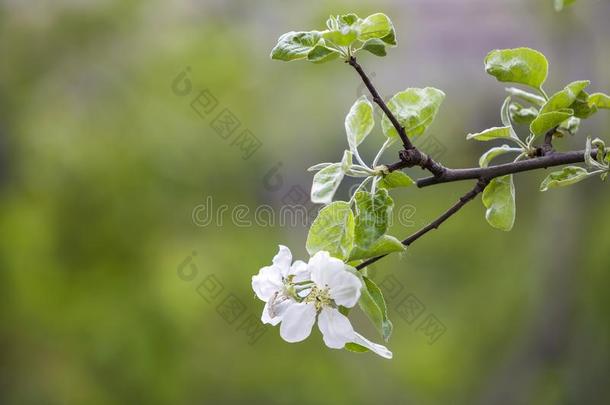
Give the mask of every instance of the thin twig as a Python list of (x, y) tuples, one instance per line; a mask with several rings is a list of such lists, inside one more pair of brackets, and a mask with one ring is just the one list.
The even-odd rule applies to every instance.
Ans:
[[(479, 180), (472, 190), (461, 197), (459, 199), (456, 203), (436, 219), (407, 238), (402, 241), (403, 245), (408, 246), (433, 229), (437, 229), (440, 225), (457, 212), (465, 205), (483, 191), (490, 180), (487, 179), (483, 180)], [(367, 260), (356, 266), (356, 269), (360, 270), (386, 256), (387, 255), (382, 255)]]
[(397, 119), (387, 106), (360, 65), (357, 63), (356, 58), (352, 56), (346, 62), (350, 64), (357, 71), (373, 98), (373, 101), (378, 104), (381, 109), (391, 122), (397, 131), (403, 143), (404, 148), (408, 150), (415, 148), (408, 137), (403, 126), (399, 123)]

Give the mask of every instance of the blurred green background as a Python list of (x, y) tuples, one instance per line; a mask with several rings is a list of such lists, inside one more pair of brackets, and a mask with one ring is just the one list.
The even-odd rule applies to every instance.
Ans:
[[(465, 0), (280, 2), (276, 1), (86, 1), (24, 2), (0, 1), (0, 314), (0, 403), (62, 404), (167, 403), (502, 404), (609, 403), (610, 352), (609, 189), (597, 180), (539, 194), (543, 171), (517, 176), (517, 221), (513, 232), (504, 233), (488, 227), (479, 198), (400, 257), (389, 257), (373, 269), (377, 282), (397, 287), (387, 300), (396, 330), (389, 344), (394, 360), (326, 349), (317, 330), (302, 344), (283, 343), (276, 328), (251, 327), (263, 308), (250, 289), (250, 277), (273, 258), (279, 243), (290, 246), (296, 258), (304, 258), (307, 227), (247, 224), (257, 206), (266, 205), (278, 210), (310, 185), (312, 175), (304, 170), (317, 162), (338, 160), (346, 145), (343, 118), (363, 89), (355, 72), (342, 63), (319, 65), (270, 61), (269, 52), (279, 35), (290, 30), (322, 28), (328, 14), (386, 12), (395, 23), (399, 44), (385, 59), (364, 54), (359, 60), (386, 97), (409, 86), (435, 86), (448, 94), (431, 131), (435, 156), (451, 167), (473, 166), (486, 145), (465, 142), (465, 134), (498, 124), (504, 86), (485, 74), (482, 59), (493, 48), (528, 46), (544, 51), (550, 62), (549, 93), (574, 80), (591, 79), (594, 91), (610, 92), (610, 2), (582, 0), (566, 12), (554, 13), (551, 0)], [(391, 234), (404, 237), (435, 217), (471, 186), (464, 182), (423, 189), (407, 189), (395, 192), (396, 211), (405, 206), (409, 222), (396, 221)], [(579, 137), (560, 141), (558, 148), (583, 148), (585, 135), (606, 137), (610, 115), (603, 110), (583, 126)], [(214, 130), (214, 119), (226, 108), (241, 123), (231, 136)], [(238, 141), (246, 129), (262, 144), (247, 160)], [(419, 326), (429, 315), (442, 324), (443, 333), (433, 341)], [(362, 146), (369, 160), (383, 139), (379, 130)], [(423, 310), (416, 320), (405, 311), (405, 297), (415, 297)], [(370, 339), (381, 340), (358, 313), (353, 321)], [(230, 219), (236, 206), (249, 207), (246, 223)], [(198, 97), (210, 110), (200, 116), (190, 104)], [(211, 213), (220, 216), (207, 225), (202, 218)], [(383, 162), (395, 161), (394, 151)]]

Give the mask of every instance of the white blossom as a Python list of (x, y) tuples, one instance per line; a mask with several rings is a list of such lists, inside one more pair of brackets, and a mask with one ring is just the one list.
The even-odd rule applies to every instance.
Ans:
[(258, 297), (266, 302), (262, 317), (262, 322), (276, 325), (281, 322), (280, 335), (287, 342), (299, 342), (307, 338), (317, 320), (319, 329), (327, 346), (334, 349), (344, 348), (347, 343), (355, 343), (365, 347), (383, 357), (392, 359), (392, 354), (385, 346), (373, 343), (354, 331), (349, 319), (339, 311), (338, 307), (352, 308), (358, 302), (363, 285), (359, 277), (347, 270), (348, 266), (325, 251), (318, 252), (310, 259), (308, 265), (301, 261), (291, 264), (292, 256), (288, 248), (280, 245), (278, 254), (274, 257), (272, 265), (262, 268), (257, 275), (252, 278), (252, 286)]

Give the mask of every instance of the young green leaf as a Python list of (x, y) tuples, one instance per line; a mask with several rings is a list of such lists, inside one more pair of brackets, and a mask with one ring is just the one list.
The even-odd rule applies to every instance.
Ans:
[(541, 107), (547, 101), (543, 97), (523, 90), (513, 87), (509, 87), (504, 89), (512, 96), (519, 98), (532, 104), (536, 106)]
[(540, 191), (546, 191), (551, 188), (562, 187), (574, 184), (590, 176), (586, 169), (576, 166), (567, 166), (561, 170), (550, 173), (543, 181), (540, 186)]
[(340, 184), (344, 177), (345, 173), (341, 163), (335, 163), (323, 168), (314, 175), (311, 191), (311, 201), (314, 203), (329, 204), (332, 200)]
[(284, 33), (278, 40), (278, 42), (271, 52), (271, 58), (276, 60), (289, 61), (305, 59), (322, 37), (319, 31), (297, 32), (293, 32)]
[(557, 132), (562, 135), (566, 136), (570, 135), (571, 136), (576, 134), (579, 129), (581, 120), (575, 117), (571, 117), (567, 120), (562, 122), (557, 128)]
[(319, 163), (308, 168), (307, 171), (312, 172), (321, 170), (327, 167), (332, 165), (334, 163)]
[(387, 56), (386, 48), (387, 44), (380, 39), (373, 38), (368, 40), (364, 43), (360, 49), (365, 50), (377, 56)]
[(539, 115), (530, 125), (530, 131), (533, 135), (538, 136), (545, 134), (546, 132), (559, 125), (566, 120), (570, 118), (573, 114), (573, 110), (567, 109), (559, 111), (554, 111), (542, 114)]
[(557, 111), (568, 108), (577, 100), (577, 98), (590, 83), (587, 79), (583, 81), (576, 81), (569, 84), (562, 90), (552, 95), (549, 99), (543, 106), (540, 111), (540, 115), (548, 112)]
[(478, 133), (469, 133), (466, 138), (467, 140), (474, 139), (480, 141), (487, 141), (497, 139), (501, 139), (512, 138), (511, 128), (509, 125), (504, 127), (493, 127)]
[(364, 285), (361, 291), (361, 296), (359, 302), (359, 306), (377, 328), (385, 341), (388, 340), (392, 332), (393, 326), (388, 317), (386, 304), (382, 293), (378, 286), (370, 279), (363, 276)]
[(523, 84), (539, 90), (547, 78), (548, 68), (548, 62), (543, 54), (535, 50), (528, 48), (516, 48), (514, 49), (493, 50), (485, 57), (485, 69), (487, 73), (495, 77), (499, 82), (510, 82)]
[(505, 231), (510, 231), (514, 225), (515, 217), (515, 193), (512, 174), (492, 179), (483, 191), (482, 200), (484, 205), (487, 209), (486, 214), (486, 218), (488, 222), (492, 227)]
[[(408, 137), (414, 137), (422, 134), (431, 123), (436, 115), (445, 95), (442, 91), (429, 87), (424, 88), (409, 88), (394, 95), (387, 104), (391, 112), (395, 115), (399, 122), (404, 127)], [(382, 120), (382, 129), (384, 134), (389, 138), (398, 136), (397, 132), (388, 118), (385, 115)]]
[(313, 47), (311, 51), (307, 55), (307, 60), (316, 63), (322, 63), (330, 61), (337, 58), (340, 55), (337, 51), (328, 47), (323, 44), (324, 39), (321, 39), (319, 43)]
[(360, 249), (365, 250), (385, 233), (387, 229), (394, 203), (387, 190), (379, 188), (373, 196), (370, 192), (361, 191), (357, 192), (355, 196), (356, 213), (355, 222), (355, 245)]
[(535, 107), (529, 107), (527, 108), (518, 103), (514, 102), (510, 104), (509, 111), (511, 120), (520, 124), (526, 124), (528, 125), (538, 116), (539, 112)]
[(393, 171), (383, 177), (379, 184), (378, 184), (380, 188), (390, 189), (402, 187), (408, 187), (416, 183), (411, 178), (403, 172), (399, 171)]
[(357, 38), (360, 19), (354, 14), (347, 14), (345, 15), (340, 15), (335, 17), (331, 17), (327, 23), (329, 29), (321, 33), (324, 39), (337, 46), (350, 46)]
[(403, 245), (401, 241), (394, 237), (386, 234), (382, 236), (374, 242), (366, 249), (362, 249), (357, 246), (354, 247), (350, 254), (349, 261), (356, 260), (361, 260), (396, 252), (402, 252), (406, 250), (406, 246)]
[(349, 203), (342, 201), (336, 201), (323, 208), (318, 214), (310, 228), (306, 243), (306, 248), (309, 254), (312, 255), (319, 251), (328, 251), (331, 256), (344, 260), (348, 258), (354, 243), (354, 235), (355, 223), (354, 216)]
[(374, 126), (374, 116), (373, 107), (370, 101), (363, 95), (353, 104), (345, 119), (345, 127), (347, 135), (348, 143), (352, 152), (356, 150), (358, 146), (370, 133)]
[(610, 96), (607, 95), (603, 93), (594, 93), (588, 96), (588, 103), (590, 106), (594, 106), (598, 108), (609, 109), (610, 109)]
[(519, 152), (522, 150), (519, 148), (513, 148), (505, 144), (499, 147), (494, 147), (485, 152), (479, 159), (479, 167), (488, 167), (489, 163), (496, 157), (506, 153), (515, 152)]
[(358, 39), (363, 42), (375, 38), (380, 39), (385, 37), (389, 34), (393, 32), (394, 28), (392, 23), (386, 15), (382, 13), (378, 13), (370, 15), (360, 22), (359, 29)]

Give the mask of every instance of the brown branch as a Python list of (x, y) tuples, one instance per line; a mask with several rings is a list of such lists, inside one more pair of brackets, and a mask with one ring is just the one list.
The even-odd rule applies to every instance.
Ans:
[(414, 145), (410, 141), (403, 126), (399, 123), (397, 119), (387, 106), (362, 68), (357, 62), (355, 57), (351, 56), (346, 62), (353, 67), (357, 71), (373, 98), (373, 101), (380, 107), (396, 129), (403, 143), (404, 148), (407, 150), (411, 150), (415, 149)]
[[(402, 241), (403, 245), (408, 246), (433, 229), (437, 229), (440, 225), (457, 212), (465, 205), (483, 191), (489, 180), (485, 179), (486, 180), (479, 180), (475, 186), (467, 193), (458, 199), (459, 200), (439, 217), (413, 234)], [(356, 269), (360, 270), (386, 256), (387, 255), (382, 255), (367, 260), (356, 266)]]
[[(492, 179), (500, 176), (550, 167), (584, 162), (584, 149), (579, 151), (561, 152), (553, 152), (549, 153), (544, 156), (520, 161), (487, 167), (466, 168), (462, 169), (452, 169), (446, 168), (441, 175), (422, 178), (416, 181), (418, 187), (422, 188), (436, 184), (472, 179), (482, 179), (480, 178)], [(388, 166), (392, 170), (397, 170), (398, 168), (407, 167), (398, 163)]]

